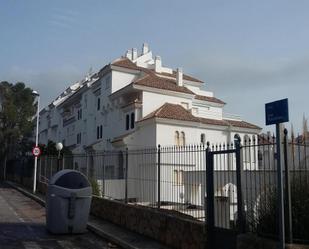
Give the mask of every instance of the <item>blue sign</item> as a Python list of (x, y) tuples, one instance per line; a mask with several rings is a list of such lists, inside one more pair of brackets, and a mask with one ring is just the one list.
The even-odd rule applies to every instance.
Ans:
[(277, 101), (265, 104), (266, 121), (266, 125), (277, 124), (287, 122), (289, 121), (288, 101), (288, 99), (283, 99)]

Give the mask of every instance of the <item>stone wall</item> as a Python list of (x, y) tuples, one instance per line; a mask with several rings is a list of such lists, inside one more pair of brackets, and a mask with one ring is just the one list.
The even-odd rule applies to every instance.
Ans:
[(204, 248), (205, 236), (204, 227), (204, 223), (193, 220), (191, 217), (174, 211), (164, 210), (156, 210), (158, 209), (134, 205), (128, 205), (115, 201), (94, 197), (92, 200), (91, 213), (95, 216), (104, 219), (138, 233), (145, 235), (161, 242), (173, 248), (186, 249), (200, 249)]

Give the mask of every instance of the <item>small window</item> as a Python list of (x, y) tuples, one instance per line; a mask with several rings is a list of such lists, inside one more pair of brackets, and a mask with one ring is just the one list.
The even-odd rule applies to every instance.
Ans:
[(174, 174), (173, 177), (174, 185), (182, 185), (183, 183), (183, 170), (174, 170)]
[(101, 104), (100, 98), (98, 98), (97, 101), (97, 110), (100, 110)]
[(77, 136), (77, 144), (80, 144), (81, 142), (81, 133), (78, 133)]
[(186, 142), (185, 133), (183, 132), (181, 132), (180, 137), (180, 144), (178, 145), (183, 146), (187, 143)]
[(103, 127), (104, 126), (100, 125), (100, 138), (104, 137), (103, 136)]
[(131, 129), (134, 129), (135, 121), (135, 113), (133, 113), (135, 112), (131, 113)]
[(175, 136), (174, 141), (175, 139), (175, 145), (179, 146), (179, 132), (177, 131), (175, 131)]
[(100, 130), (99, 132), (99, 126), (97, 126), (97, 139), (101, 138), (100, 137), (100, 133), (99, 135)]
[(130, 117), (128, 113), (126, 116), (126, 130), (129, 130), (130, 126)]
[(106, 79), (105, 85), (106, 83), (106, 89), (109, 89), (110, 87), (111, 82), (111, 78), (109, 75)]
[(205, 134), (203, 134), (205, 133), (201, 134), (200, 141), (202, 145), (203, 143), (203, 146), (206, 142)]

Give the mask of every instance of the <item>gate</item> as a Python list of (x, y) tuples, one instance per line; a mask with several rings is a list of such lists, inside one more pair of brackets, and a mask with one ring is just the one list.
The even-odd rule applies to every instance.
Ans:
[(219, 248), (232, 249), (236, 248), (237, 234), (244, 232), (245, 228), (245, 224), (241, 186), (241, 169), (240, 140), (235, 140), (235, 145), (220, 146), (212, 147), (212, 149), (208, 146), (206, 153), (206, 191), (207, 195), (206, 200), (206, 216), (207, 238), (207, 248)]

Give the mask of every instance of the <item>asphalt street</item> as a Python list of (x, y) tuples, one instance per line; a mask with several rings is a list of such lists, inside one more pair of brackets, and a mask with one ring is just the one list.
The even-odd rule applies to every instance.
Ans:
[(90, 232), (80, 235), (55, 235), (51, 234), (46, 230), (45, 221), (45, 209), (40, 205), (22, 194), (16, 190), (4, 185), (0, 185), (0, 249), (60, 249), (64, 248), (71, 249), (90, 249), (119, 248), (111, 243), (100, 238)]

